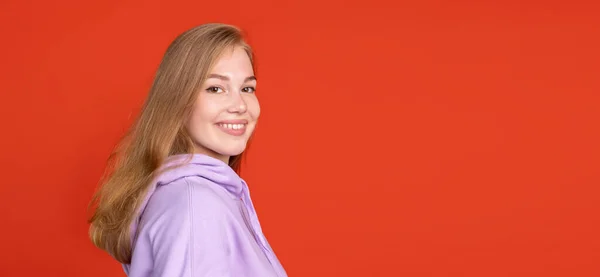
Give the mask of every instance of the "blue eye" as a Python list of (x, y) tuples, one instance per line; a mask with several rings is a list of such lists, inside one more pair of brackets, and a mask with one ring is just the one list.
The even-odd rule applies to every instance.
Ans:
[(242, 89), (242, 92), (253, 93), (254, 93), (256, 89), (253, 87), (246, 87)]
[(207, 92), (214, 93), (218, 93), (224, 91), (221, 88), (217, 87), (213, 87), (215, 86), (211, 87), (210, 87), (206, 89)]

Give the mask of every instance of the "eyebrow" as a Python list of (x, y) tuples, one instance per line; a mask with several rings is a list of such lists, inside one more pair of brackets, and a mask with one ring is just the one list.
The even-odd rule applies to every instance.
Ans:
[[(224, 81), (228, 81), (231, 79), (228, 77), (223, 75), (217, 74), (211, 74), (207, 77), (209, 78), (213, 78), (220, 79)], [(257, 80), (255, 76), (250, 76), (245, 78), (244, 82), (252, 81), (252, 80), (256, 81)]]

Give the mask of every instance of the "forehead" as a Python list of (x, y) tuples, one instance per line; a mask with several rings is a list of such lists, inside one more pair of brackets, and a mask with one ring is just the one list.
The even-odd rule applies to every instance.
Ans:
[[(253, 69), (252, 64), (248, 55), (246, 51), (243, 47), (236, 47), (231, 49), (225, 50), (222, 54), (217, 60), (214, 66), (211, 71), (211, 73), (223, 73), (234, 74), (253, 75)], [(245, 78), (246, 76), (242, 76)]]

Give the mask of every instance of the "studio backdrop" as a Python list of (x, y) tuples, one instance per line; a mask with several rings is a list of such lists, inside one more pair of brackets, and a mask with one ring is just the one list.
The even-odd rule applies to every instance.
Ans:
[(233, 24), (243, 29), (256, 52), (258, 88), (262, 112), (241, 176), (248, 182), (265, 234), (290, 276), (578, 276), (600, 276), (600, 19), (597, 1), (321, 1), (236, 1), (72, 1), (7, 1), (0, 2), (0, 178), (0, 277), (43, 276), (125, 276), (119, 264), (93, 246), (87, 237), (88, 205), (112, 148), (138, 113), (166, 47), (180, 32), (209, 21)]

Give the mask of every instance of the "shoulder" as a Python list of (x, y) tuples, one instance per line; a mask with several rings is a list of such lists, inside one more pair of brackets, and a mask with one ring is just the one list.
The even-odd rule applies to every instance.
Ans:
[(144, 213), (146, 217), (156, 214), (173, 214), (179, 216), (186, 214), (189, 216), (193, 212), (195, 216), (208, 215), (222, 212), (226, 207), (227, 199), (228, 195), (222, 192), (219, 187), (201, 178), (193, 177), (185, 177), (164, 185), (158, 186), (152, 194), (145, 209)]
[(140, 234), (147, 239), (158, 245), (162, 243), (175, 243), (171, 241), (176, 237), (180, 240), (187, 240), (195, 238), (196, 243), (206, 243), (206, 240), (211, 239), (221, 247), (224, 239), (222, 237), (231, 226), (236, 224), (235, 214), (237, 210), (234, 203), (225, 199), (223, 195), (213, 185), (191, 179), (186, 177), (156, 188), (142, 214), (140, 222)]

